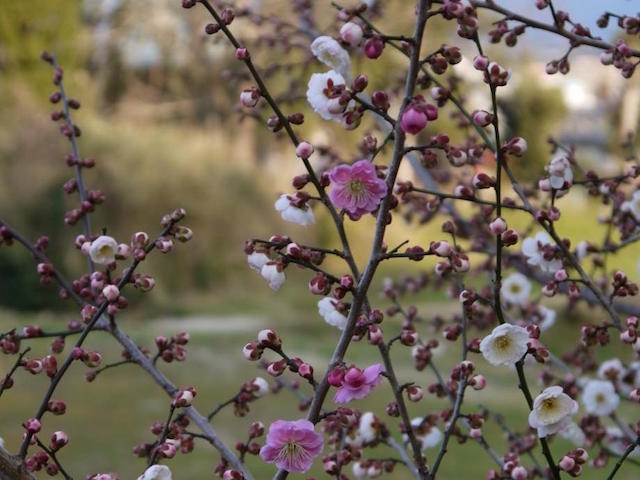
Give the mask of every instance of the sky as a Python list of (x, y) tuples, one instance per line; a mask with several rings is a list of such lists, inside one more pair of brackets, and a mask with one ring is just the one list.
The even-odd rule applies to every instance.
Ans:
[[(571, 18), (589, 28), (594, 36), (599, 36), (606, 40), (612, 40), (620, 30), (613, 19), (608, 28), (604, 29), (597, 27), (596, 22), (599, 16), (606, 11), (618, 14), (637, 15), (640, 11), (640, 0), (553, 0), (556, 10), (566, 10), (571, 14)], [(542, 21), (550, 22), (550, 13), (548, 9), (541, 11), (536, 8), (534, 0), (495, 0), (498, 4), (511, 10), (521, 12), (532, 18)], [(566, 40), (558, 38), (554, 35), (539, 31), (537, 32), (526, 32), (530, 39), (528, 43), (535, 37), (536, 43), (540, 42), (537, 46), (552, 48), (556, 48), (560, 45), (566, 45)]]

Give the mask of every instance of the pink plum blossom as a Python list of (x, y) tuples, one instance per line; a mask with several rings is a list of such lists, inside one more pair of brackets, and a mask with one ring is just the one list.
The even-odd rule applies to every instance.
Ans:
[(275, 463), (278, 468), (291, 472), (307, 472), (311, 467), (314, 459), (323, 451), (323, 436), (315, 432), (314, 425), (308, 420), (302, 419), (295, 421), (277, 420), (270, 425), (265, 444), (260, 451), (261, 458), (268, 463)]
[(374, 165), (366, 160), (360, 160), (351, 165), (340, 165), (334, 168), (328, 173), (333, 187), (329, 194), (331, 201), (337, 208), (346, 210), (353, 219), (359, 219), (363, 214), (375, 211), (381, 200), (387, 193), (387, 186), (385, 182), (377, 177)]
[(340, 404), (348, 403), (350, 401), (364, 398), (382, 381), (381, 376), (383, 369), (382, 364), (374, 364), (362, 370), (354, 366), (350, 368), (345, 372), (341, 382), (341, 385), (334, 397), (334, 402)]

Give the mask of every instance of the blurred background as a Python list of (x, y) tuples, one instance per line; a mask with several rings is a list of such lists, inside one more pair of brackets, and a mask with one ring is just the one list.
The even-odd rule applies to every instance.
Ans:
[[(283, 222), (272, 206), (278, 194), (291, 191), (290, 178), (303, 171), (288, 143), (276, 141), (260, 119), (239, 111), (239, 91), (253, 85), (221, 35), (206, 36), (203, 27), (209, 21), (203, 9), (182, 10), (179, 0), (34, 0), (27, 2), (0, 1), (0, 217), (34, 239), (43, 234), (50, 236), (49, 256), (71, 277), (81, 275), (85, 263), (71, 243), (81, 228), (64, 226), (63, 215), (77, 200), (66, 196), (61, 186), (73, 173), (63, 164), (70, 147), (50, 119), (51, 70), (38, 56), (46, 48), (65, 69), (65, 88), (83, 106), (73, 117), (81, 128), (80, 149), (82, 156), (96, 159), (96, 168), (84, 171), (87, 185), (105, 190), (107, 201), (92, 217), (94, 232), (106, 227), (108, 234), (125, 243), (134, 231), (158, 232), (162, 214), (184, 206), (195, 237), (187, 246), (178, 245), (169, 256), (153, 255), (142, 267), (156, 278), (156, 288), (142, 300), (136, 291), (126, 293), (133, 306), (121, 316), (122, 326), (141, 344), (151, 346), (155, 335), (188, 330), (193, 336), (188, 365), (168, 365), (167, 371), (177, 384), (198, 386), (197, 406), (205, 411), (233, 395), (243, 382), (260, 373), (241, 359), (240, 348), (263, 327), (277, 328), (295, 355), (302, 355), (322, 370), (338, 337), (317, 316), (316, 298), (306, 294), (307, 274), (287, 269), (288, 281), (279, 293), (270, 292), (261, 278), (246, 267), (243, 241), (286, 232), (298, 241), (328, 247), (338, 245), (327, 216), (318, 210), (316, 225), (307, 229)], [(566, 53), (567, 43), (544, 33), (526, 32), (515, 49), (488, 46), (489, 55), (515, 70), (511, 83), (499, 94), (507, 138), (516, 132), (527, 139), (530, 151), (514, 168), (523, 182), (539, 176), (550, 159), (547, 135), (576, 146), (583, 166), (603, 174), (618, 172), (623, 164), (620, 142), (637, 129), (640, 110), (640, 76), (625, 81), (613, 67), (601, 67), (596, 50), (582, 48), (572, 54), (570, 75), (547, 76), (545, 63)], [(154, 419), (164, 418), (169, 401), (135, 366), (106, 373), (89, 385), (84, 382), (82, 367), (74, 366), (57, 395), (69, 402), (68, 414), (45, 422), (46, 428), (65, 427), (75, 447), (66, 449), (62, 460), (78, 478), (95, 471), (117, 471), (123, 479), (134, 478), (145, 465), (130, 454), (133, 444), (153, 440), (147, 429)], [(238, 18), (231, 27), (246, 44), (287, 113), (302, 111), (307, 115), (300, 136), (330, 148), (312, 158), (319, 169), (335, 156), (349, 162), (358, 157), (357, 143), (366, 130), (383, 139), (367, 119), (355, 134), (313, 116), (303, 98), (310, 73), (327, 70), (309, 57), (309, 38), (299, 33), (295, 0), (248, 0), (256, 16)], [(40, 287), (32, 258), (19, 247), (0, 247), (0, 332), (25, 323), (57, 328), (78, 315), (69, 303), (58, 300), (55, 286)], [(0, 433), (10, 451), (18, 446), (21, 419), (31, 416), (47, 381), (21, 372), (0, 406)], [(597, 216), (608, 211), (578, 190), (562, 199), (561, 233), (577, 241), (605, 236)], [(465, 59), (454, 71), (465, 81), (464, 92), (470, 110), (490, 107), (487, 88), (470, 64), (474, 51), (453, 35), (452, 25), (436, 19), (428, 27), (432, 51), (445, 42), (462, 46)], [(513, 419), (515, 429), (523, 429), (526, 416), (513, 376), (495, 371), (493, 393), (473, 393), (478, 403), (487, 402)], [(565, 9), (603, 38), (615, 40), (615, 28), (597, 29), (595, 21), (604, 8), (619, 14), (635, 12), (634, 2), (626, 0), (596, 1), (556, 0), (556, 8)], [(354, 71), (367, 73), (372, 89), (397, 84), (404, 75), (405, 58), (388, 48), (376, 63), (353, 54)], [(382, 1), (376, 24), (386, 33), (409, 33), (413, 20), (411, 1)], [(211, 478), (216, 455), (204, 444), (194, 453), (176, 460), (176, 478)], [(442, 478), (482, 478), (490, 463), (477, 445), (463, 446), (477, 462), (445, 461)], [(416, 228), (397, 218), (390, 229), (388, 244), (406, 239), (424, 245), (441, 237), (438, 220)], [(426, 318), (451, 315), (459, 307), (442, 292), (429, 292), (410, 299)], [(372, 218), (347, 226), (360, 263), (368, 256)], [(331, 35), (336, 11), (326, 1), (314, 5), (315, 29)], [(610, 262), (610, 268), (622, 268), (637, 281), (638, 247), (629, 247)], [(284, 416), (281, 403), (263, 401), (240, 424)], [(588, 311), (559, 312), (557, 346), (576, 333), (570, 326)], [(387, 264), (376, 281), (376, 289), (386, 275), (418, 274), (430, 264)], [(90, 341), (109, 363), (119, 358), (118, 347), (99, 333)], [(234, 442), (240, 430), (228, 410), (213, 425)], [(504, 5), (548, 22), (547, 13), (536, 11), (533, 0), (510, 0)], [(455, 120), (443, 113), (424, 135), (444, 131), (456, 141)], [(350, 361), (365, 363), (376, 357), (364, 344), (350, 349)], [(410, 351), (397, 350), (399, 373), (412, 379)], [(383, 408), (387, 395), (379, 391), (358, 408)], [(442, 348), (442, 371), (448, 371), (458, 353)], [(297, 398), (284, 391), (285, 414), (291, 416)], [(431, 398), (414, 409), (415, 416), (440, 404)], [(275, 14), (284, 20), (277, 28), (292, 35), (273, 36)], [(262, 479), (272, 470), (250, 460)], [(45, 340), (34, 344), (34, 353), (47, 351)], [(525, 227), (527, 220), (516, 215), (509, 221)], [(11, 359), (0, 357), (0, 373), (9, 366)], [(495, 18), (483, 15), (483, 33)], [(418, 382), (427, 385), (434, 380), (426, 374)], [(400, 176), (411, 179), (413, 172), (405, 169)], [(497, 430), (489, 435), (503, 443)]]

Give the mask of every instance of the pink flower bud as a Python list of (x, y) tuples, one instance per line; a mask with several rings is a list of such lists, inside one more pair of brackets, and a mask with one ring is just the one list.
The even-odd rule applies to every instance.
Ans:
[(336, 367), (332, 369), (327, 378), (329, 384), (334, 387), (339, 388), (342, 386), (345, 373), (344, 367)]
[(247, 360), (251, 361), (255, 361), (261, 358), (263, 351), (259, 344), (255, 342), (251, 342), (246, 344), (243, 348), (243, 354)]
[(558, 465), (559, 465), (560, 469), (561, 469), (568, 472), (572, 470), (576, 464), (575, 460), (569, 456), (565, 455), (566, 456), (563, 456)]
[(258, 102), (260, 98), (260, 92), (255, 87), (250, 89), (246, 89), (241, 92), (240, 97), (240, 101), (243, 106), (247, 108), (251, 108), (255, 107)]
[(341, 28), (339, 33), (342, 41), (349, 45), (353, 47), (357, 47), (361, 43), (363, 36), (363, 31), (361, 27), (357, 23), (353, 22), (346, 22)]
[(65, 446), (68, 442), (68, 438), (67, 434), (63, 431), (57, 431), (52, 434), (50, 447), (54, 452)]
[(520, 466), (515, 467), (511, 472), (511, 478), (514, 480), (526, 480), (528, 477), (528, 473), (525, 467), (524, 467), (520, 465)]
[(471, 385), (474, 390), (481, 390), (485, 388), (486, 386), (486, 378), (482, 375), (478, 374), (470, 378), (468, 383)]
[(474, 188), (478, 189), (482, 189), (493, 188), (495, 185), (495, 178), (494, 178), (483, 172), (478, 172), (480, 173), (475, 174), (472, 180), (472, 184)]
[(472, 117), (473, 122), (478, 126), (485, 127), (489, 125), (493, 122), (493, 114), (483, 110), (477, 110), (473, 112)]
[(432, 242), (430, 245), (429, 251), (434, 254), (440, 257), (448, 257), (452, 253), (452, 249), (448, 242), (443, 240), (441, 241)]
[(498, 217), (490, 223), (489, 227), (493, 234), (497, 236), (497, 235), (501, 235), (505, 232), (507, 228), (507, 224), (505, 220), (500, 217)]
[(272, 376), (275, 377), (280, 376), (286, 369), (287, 363), (286, 365), (286, 360), (283, 360), (279, 361), (270, 363), (267, 367), (267, 373)]
[(401, 332), (400, 339), (401, 343), (406, 346), (412, 346), (416, 344), (420, 335), (416, 331), (407, 329), (403, 329)]
[(511, 229), (507, 229), (502, 235), (502, 242), (504, 246), (511, 246), (517, 244), (517, 243), (519, 239), (518, 233)]
[(375, 59), (379, 58), (383, 51), (385, 46), (384, 42), (381, 38), (377, 37), (371, 37), (365, 42), (364, 47), (364, 52), (366, 56), (370, 59)]
[(414, 135), (418, 133), (425, 128), (428, 119), (426, 113), (414, 107), (408, 107), (404, 111), (400, 121), (401, 127), (405, 133), (413, 134)]
[(323, 273), (319, 273), (310, 279), (308, 286), (310, 293), (317, 295), (326, 295), (330, 291), (331, 287), (331, 282)]
[(242, 60), (249, 58), (249, 53), (246, 47), (241, 47), (236, 49), (235, 55), (237, 59)]
[(413, 402), (417, 402), (421, 400), (423, 397), (423, 392), (422, 388), (416, 385), (409, 385), (406, 390), (408, 399)]
[(630, 400), (634, 402), (640, 402), (640, 388), (635, 388), (637, 389), (634, 389), (630, 392), (628, 397), (629, 399)]
[(192, 405), (193, 400), (196, 395), (196, 391), (193, 387), (189, 387), (183, 390), (179, 390), (174, 399), (172, 403), (174, 407), (188, 407)]
[(473, 58), (473, 65), (475, 69), (481, 71), (485, 71), (488, 67), (489, 63), (489, 59), (488, 58), (484, 56), (479, 55)]
[(257, 339), (261, 347), (280, 348), (282, 344), (280, 337), (274, 331), (270, 329), (264, 329), (259, 332)]
[(370, 325), (368, 332), (368, 340), (370, 344), (375, 345), (380, 345), (383, 340), (383, 334), (382, 330), (379, 326), (375, 325)]
[(299, 375), (303, 377), (303, 378), (310, 379), (313, 377), (313, 368), (312, 366), (304, 362), (299, 365), (298, 370)]
[(471, 428), (469, 431), (469, 435), (471, 438), (478, 439), (482, 437), (482, 429), (480, 428)]
[(120, 295), (120, 291), (116, 285), (108, 285), (103, 288), (102, 293), (106, 299), (108, 301), (112, 303), (116, 301)]
[(297, 157), (304, 159), (308, 158), (313, 154), (314, 150), (314, 149), (313, 145), (308, 142), (304, 141), (302, 141), (297, 145), (296, 149), (296, 153)]
[(31, 418), (31, 419), (26, 420), (23, 425), (24, 427), (29, 433), (34, 434), (39, 432), (41, 427), (41, 424), (39, 420), (35, 418)]
[(504, 149), (509, 154), (520, 157), (526, 153), (527, 149), (527, 143), (525, 139), (521, 137), (515, 137), (505, 144)]

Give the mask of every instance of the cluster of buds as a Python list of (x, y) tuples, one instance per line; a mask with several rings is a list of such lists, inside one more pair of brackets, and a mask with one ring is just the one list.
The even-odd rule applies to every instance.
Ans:
[(558, 465), (560, 469), (568, 473), (572, 477), (577, 477), (581, 474), (582, 470), (582, 465), (590, 458), (586, 450), (582, 448), (578, 448), (563, 456)]
[(193, 437), (185, 432), (190, 423), (189, 418), (184, 415), (179, 415), (167, 425), (165, 430), (165, 423), (158, 421), (154, 422), (151, 427), (151, 433), (157, 437), (156, 441), (152, 443), (145, 443), (134, 446), (133, 452), (136, 456), (149, 458), (154, 454), (162, 458), (173, 458), (179, 451), (184, 454), (190, 453), (194, 447)]
[(520, 464), (520, 459), (516, 453), (510, 453), (505, 456), (503, 468), (504, 477), (497, 472), (492, 470), (487, 476), (487, 479), (492, 480), (497, 480), (503, 478), (508, 478), (512, 480), (525, 480), (529, 478), (528, 470), (524, 466)]
[(93, 351), (88, 351), (80, 347), (74, 347), (71, 353), (72, 359), (82, 361), (87, 367), (94, 368), (98, 367), (100, 365), (102, 358), (101, 353)]
[(635, 283), (630, 281), (626, 275), (623, 271), (616, 271), (613, 276), (612, 283), (613, 291), (611, 296), (623, 297), (630, 296), (634, 296), (638, 294), (638, 285)]
[(188, 344), (190, 337), (187, 332), (181, 332), (168, 338), (164, 336), (156, 336), (155, 343), (158, 350), (156, 357), (161, 358), (164, 362), (170, 363), (175, 360), (180, 362), (186, 359), (187, 352), (184, 346)]
[(593, 346), (597, 345), (604, 346), (608, 344), (610, 340), (610, 337), (608, 332), (606, 326), (589, 325), (583, 325), (581, 328), (581, 341), (582, 345), (587, 346)]
[(55, 463), (55, 462), (50, 459), (48, 454), (42, 450), (39, 450), (33, 455), (25, 459), (25, 464), (27, 471), (31, 472), (35, 472), (43, 470), (47, 472), (50, 476), (54, 476), (59, 473), (59, 469)]
[(519, 25), (510, 29), (506, 21), (501, 21), (496, 24), (495, 28), (489, 31), (490, 42), (495, 44), (499, 43), (504, 38), (506, 47), (514, 47), (517, 43), (518, 37), (524, 33), (526, 29), (526, 25)]
[(430, 65), (434, 73), (439, 74), (445, 73), (449, 65), (454, 65), (460, 63), (462, 56), (459, 47), (451, 46), (444, 44), (437, 50), (428, 56), (424, 61)]
[(457, 33), (461, 38), (472, 39), (478, 30), (479, 23), (475, 9), (466, 0), (445, 0), (442, 7), (442, 13), (445, 19), (451, 20), (456, 19), (458, 24)]
[(621, 74), (624, 78), (629, 78), (633, 75), (637, 63), (630, 61), (633, 56), (633, 51), (624, 40), (620, 39), (616, 41), (614, 48), (605, 51), (600, 54), (600, 62), (604, 65), (611, 65), (620, 70)]
[(428, 342), (421, 345), (417, 345), (412, 348), (412, 356), (414, 360), (414, 365), (417, 371), (422, 371), (429, 363), (433, 355), (432, 350), (438, 347), (438, 340), (433, 339)]

